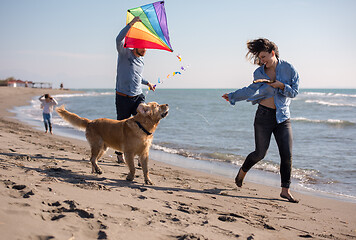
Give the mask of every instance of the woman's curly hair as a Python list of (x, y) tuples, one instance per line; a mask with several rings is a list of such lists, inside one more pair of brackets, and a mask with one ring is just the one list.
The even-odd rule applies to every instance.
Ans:
[(275, 53), (277, 59), (279, 59), (279, 53), (277, 45), (273, 42), (265, 38), (261, 38), (259, 39), (258, 39), (250, 41), (247, 42), (248, 53), (246, 54), (246, 58), (248, 58), (253, 64), (262, 65), (258, 56), (260, 52), (266, 52), (271, 53), (272, 51), (272, 49)]

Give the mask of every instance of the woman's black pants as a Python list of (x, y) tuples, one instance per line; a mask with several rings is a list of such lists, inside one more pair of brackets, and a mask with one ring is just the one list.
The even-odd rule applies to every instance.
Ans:
[(281, 183), (281, 187), (289, 188), (291, 181), (292, 153), (292, 131), (290, 119), (278, 124), (276, 118), (276, 110), (266, 107), (260, 104), (256, 112), (254, 124), (255, 142), (255, 151), (250, 153), (247, 157), (245, 161), (242, 166), (242, 170), (245, 172), (249, 171), (255, 164), (264, 158), (268, 150), (272, 133), (274, 136), (278, 146), (280, 157), (280, 165)]

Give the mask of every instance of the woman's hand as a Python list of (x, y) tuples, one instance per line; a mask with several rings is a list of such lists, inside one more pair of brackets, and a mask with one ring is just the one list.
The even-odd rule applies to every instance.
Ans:
[(221, 97), (223, 98), (227, 101), (229, 101), (229, 98), (227, 93), (226, 93)]
[(274, 88), (281, 88), (279, 89), (284, 90), (285, 85), (283, 85), (285, 84), (277, 80), (275, 82), (271, 83), (266, 83), (269, 85)]

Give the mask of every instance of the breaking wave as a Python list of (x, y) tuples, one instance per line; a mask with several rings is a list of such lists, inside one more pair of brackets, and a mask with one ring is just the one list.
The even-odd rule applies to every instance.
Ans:
[(298, 118), (293, 118), (290, 120), (298, 122), (304, 122), (316, 124), (325, 124), (333, 126), (344, 127), (355, 126), (356, 124), (356, 123), (348, 121), (336, 119), (332, 119), (322, 120), (315, 119), (315, 120), (302, 117), (296, 117)]
[[(215, 152), (211, 153), (203, 152), (198, 153), (190, 152), (185, 149), (179, 148), (171, 148), (163, 146), (156, 144), (152, 144), (151, 149), (162, 151), (171, 154), (175, 154), (193, 159), (208, 161), (221, 162), (229, 163), (235, 165), (241, 166), (247, 156), (243, 156), (230, 153), (225, 153)], [(326, 180), (319, 179), (319, 172), (313, 169), (309, 169), (293, 168), (292, 173), (292, 177), (299, 180), (303, 183), (308, 184), (318, 184)], [(277, 174), (280, 174), (280, 169), (279, 164), (268, 160), (262, 160), (254, 166), (254, 169), (260, 170)]]
[(304, 102), (309, 103), (316, 103), (316, 104), (329, 106), (336, 107), (356, 107), (356, 104), (350, 103), (345, 103), (331, 102), (320, 100), (307, 100)]

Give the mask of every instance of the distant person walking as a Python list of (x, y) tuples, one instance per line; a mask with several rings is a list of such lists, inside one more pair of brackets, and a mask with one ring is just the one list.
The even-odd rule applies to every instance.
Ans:
[(58, 105), (58, 102), (52, 97), (48, 94), (43, 94), (39, 99), (41, 103), (41, 107), (43, 110), (43, 119), (45, 127), (45, 133), (47, 133), (49, 128), (50, 133), (53, 134), (52, 131), (52, 124), (51, 120), (52, 116), (53, 108), (55, 105)]
[[(136, 110), (139, 104), (145, 102), (145, 97), (142, 91), (141, 84), (147, 85), (153, 92), (156, 87), (143, 78), (142, 74), (144, 69), (144, 57), (146, 50), (145, 48), (138, 48), (130, 49), (124, 47), (124, 39), (129, 30), (136, 22), (141, 21), (139, 17), (136, 17), (121, 30), (116, 39), (116, 46), (118, 53), (116, 85), (116, 98), (115, 105), (116, 103), (117, 120), (122, 120), (136, 114)], [(120, 152), (116, 152), (119, 164), (124, 162), (123, 154)]]
[(233, 105), (238, 101), (248, 100), (254, 104), (259, 103), (254, 122), (255, 146), (255, 150), (248, 155), (238, 173), (234, 181), (238, 187), (242, 186), (243, 180), (247, 172), (258, 162), (264, 158), (268, 150), (272, 133), (273, 133), (279, 149), (280, 159), (280, 164), (281, 184), (282, 190), (280, 194), (281, 197), (287, 199), (291, 202), (298, 203), (291, 194), (289, 189), (291, 181), (292, 157), (292, 131), (290, 119), (290, 111), (289, 106), (291, 102), (291, 98), (293, 98), (298, 94), (299, 88), (299, 76), (297, 72), (291, 64), (279, 58), (279, 53), (277, 45), (267, 39), (256, 39), (247, 43), (248, 51), (246, 56), (256, 64), (260, 66), (254, 72), (254, 83), (248, 86), (222, 96)]

